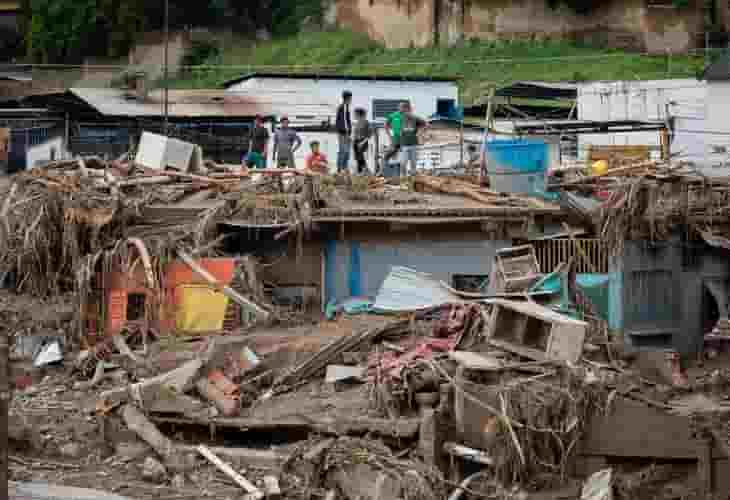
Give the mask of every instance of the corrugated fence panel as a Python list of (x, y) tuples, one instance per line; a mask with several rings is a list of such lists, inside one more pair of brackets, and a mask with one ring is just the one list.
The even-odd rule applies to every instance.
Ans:
[(577, 273), (594, 273), (605, 274), (609, 272), (609, 252), (606, 244), (598, 239), (580, 238), (575, 240), (580, 247), (586, 258), (582, 257), (576, 247), (574, 241), (567, 239), (557, 239), (533, 242), (541, 272), (549, 273), (555, 270), (558, 265), (572, 258), (577, 268)]

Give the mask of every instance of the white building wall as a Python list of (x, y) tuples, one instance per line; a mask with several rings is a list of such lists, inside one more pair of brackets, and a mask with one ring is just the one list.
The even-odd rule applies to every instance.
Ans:
[(707, 155), (709, 167), (730, 167), (730, 81), (713, 81), (708, 83), (707, 114), (706, 126), (702, 130), (702, 136), (707, 147)]
[[(663, 121), (668, 118), (668, 114), (676, 119), (678, 131), (671, 146), (671, 152), (681, 158), (694, 161), (702, 160), (706, 149), (702, 134), (689, 132), (695, 130), (702, 130), (706, 128), (706, 111), (705, 104), (708, 98), (707, 83), (693, 79), (673, 79), (668, 80), (592, 82), (578, 87), (578, 118), (582, 120), (622, 120)], [(656, 147), (658, 156), (661, 140), (658, 132), (636, 132), (632, 133), (583, 135), (579, 137), (579, 152), (585, 152), (588, 145), (648, 145)]]
[(347, 89), (353, 93), (352, 109), (360, 107), (367, 110), (369, 119), (373, 120), (373, 101), (381, 99), (386, 100), (408, 100), (412, 103), (415, 113), (426, 118), (436, 113), (438, 99), (453, 99), (458, 105), (458, 88), (455, 82), (428, 82), (369, 80), (349, 80), (278, 78), (259, 78), (255, 77), (228, 87), (227, 92), (242, 92), (260, 95), (270, 92), (295, 92), (300, 95), (311, 95), (313, 101), (329, 103), (335, 108), (341, 101), (342, 92)]
[(65, 148), (63, 137), (55, 137), (41, 144), (28, 148), (26, 154), (26, 169), (30, 169), (44, 164), (51, 161), (69, 158), (70, 154)]
[[(353, 95), (352, 110), (363, 107), (368, 113), (369, 120), (373, 120), (373, 101), (378, 100), (410, 100), (416, 114), (426, 119), (436, 113), (439, 99), (451, 99), (458, 105), (458, 87), (455, 82), (440, 82), (428, 81), (422, 82), (374, 80), (346, 80), (282, 78), (258, 78), (254, 77), (227, 88), (225, 92), (255, 95), (264, 101), (267, 93), (279, 96), (288, 93), (299, 101), (311, 97), (311, 103), (329, 103), (332, 107), (332, 120), (341, 101), (342, 91), (349, 90)], [(324, 132), (300, 132), (304, 145), (294, 157), (299, 168), (303, 168), (305, 155), (309, 152), (309, 143), (314, 140), (320, 141), (322, 151), (327, 155), (332, 173), (336, 170), (337, 151), (338, 147), (336, 134)], [(368, 161), (371, 168), (375, 160), (375, 142), (371, 140)], [(293, 113), (288, 115), (294, 127), (305, 120)], [(389, 145), (388, 139), (380, 131), (380, 146)], [(270, 165), (273, 148), (273, 131), (267, 160)], [(355, 166), (354, 154), (350, 153), (350, 168)]]

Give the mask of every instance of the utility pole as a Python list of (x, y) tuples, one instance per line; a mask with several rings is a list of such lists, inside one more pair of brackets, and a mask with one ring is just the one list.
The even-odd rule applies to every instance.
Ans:
[(169, 34), (169, 0), (164, 0), (164, 67), (163, 71), (164, 85), (164, 120), (163, 131), (164, 135), (168, 136), (169, 114), (169, 84), (168, 80), (169, 72), (168, 66)]

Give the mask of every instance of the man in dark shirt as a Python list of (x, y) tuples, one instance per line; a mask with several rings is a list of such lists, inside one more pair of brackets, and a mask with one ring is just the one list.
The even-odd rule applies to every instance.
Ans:
[(249, 137), (249, 153), (256, 153), (250, 156), (252, 157), (259, 158), (257, 168), (265, 168), (268, 149), (268, 144), (270, 136), (269, 132), (264, 125), (263, 119), (259, 114), (256, 117), (254, 126), (251, 131)]
[(280, 121), (280, 126), (274, 135), (273, 155), (276, 166), (280, 168), (296, 168), (295, 159), (295, 153), (301, 146), (303, 142), (295, 130), (289, 127), (289, 117), (283, 116)]
[(342, 95), (342, 102), (337, 109), (336, 122), (335, 126), (338, 134), (338, 149), (337, 168), (338, 172), (346, 171), (349, 165), (350, 156), (350, 152), (352, 148), (352, 120), (350, 107), (352, 102), (352, 93), (349, 91), (344, 91)]

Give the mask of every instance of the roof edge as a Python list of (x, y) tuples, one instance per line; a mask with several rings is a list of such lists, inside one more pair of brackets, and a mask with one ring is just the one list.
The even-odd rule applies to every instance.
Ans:
[(358, 75), (336, 74), (296, 73), (254, 72), (253, 72), (224, 82), (221, 86), (225, 89), (253, 78), (279, 78), (302, 79), (327, 80), (372, 81), (370, 80), (383, 81), (394, 81), (417, 82), (456, 83), (460, 79), (456, 77), (433, 77), (411, 76), (379, 75)]

